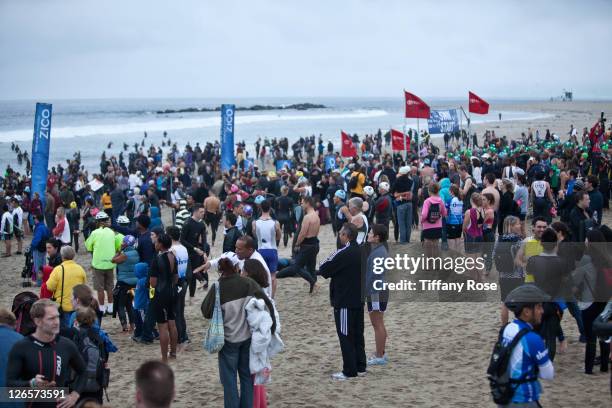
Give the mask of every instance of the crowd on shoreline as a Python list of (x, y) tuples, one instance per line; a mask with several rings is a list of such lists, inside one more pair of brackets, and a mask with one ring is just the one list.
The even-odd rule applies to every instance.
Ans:
[[(542, 391), (538, 378), (553, 379), (555, 353), (567, 348), (561, 322), (565, 309), (573, 316), (585, 346), (584, 372), (591, 375), (598, 359), (601, 371), (609, 371), (610, 345), (593, 330), (595, 321), (611, 314), (612, 260), (602, 243), (612, 241), (612, 231), (601, 222), (609, 208), (612, 147), (610, 130), (585, 131), (581, 141), (572, 125), (566, 142), (550, 132), (526, 131), (520, 140), (510, 140), (487, 130), (482, 141), (462, 133), (444, 136), (444, 152), (423, 133), (407, 152), (390, 152), (390, 135), (383, 132), (352, 138), (359, 156), (344, 158), (320, 137), (304, 137), (289, 145), (288, 139), (257, 140), (254, 158), (243, 143), (237, 145), (236, 164), (223, 173), (220, 167), (220, 145), (216, 142), (182, 148), (170, 143), (147, 149), (137, 144), (126, 156), (101, 156), (100, 173), (91, 175), (82, 169), (79, 155), (49, 171), (45, 197), (31, 193), (30, 178), (8, 167), (2, 180), (0, 229), (7, 257), (24, 252), (24, 241), (31, 239), (22, 276), (25, 285), (40, 286), (39, 296), (19, 299), (12, 312), (3, 309), (0, 327), (15, 325), (26, 338), (0, 333), (14, 348), (6, 351), (6, 385), (39, 387), (70, 385), (71, 395), (60, 405), (67, 407), (90, 399), (101, 405), (109, 377), (109, 354), (118, 351), (102, 324), (108, 316), (119, 317), (122, 330), (138, 343), (150, 344), (159, 339), (162, 362), (174, 359), (191, 343), (184, 303), (193, 301), (199, 282), (208, 292), (200, 308), (204, 317), (211, 320), (206, 347), (219, 355), (219, 373), (226, 407), (266, 407), (265, 385), (270, 382), (271, 358), (284, 348), (280, 335), (283, 304), (276, 308), (275, 293), (283, 288), (279, 278), (302, 277), (313, 293), (319, 277), (330, 279), (330, 296), (343, 362), (342, 370), (331, 375), (335, 381), (366, 375), (367, 369), (388, 364), (384, 318), (390, 293), (372, 288), (374, 259), (388, 256), (390, 242), (407, 245), (417, 227), (426, 257), (445, 251), (472, 257), (486, 254), (486, 269), (468, 272), (473, 279), (486, 282), (495, 265), (502, 291), (500, 350), (513, 344), (509, 366), (503, 368), (519, 385), (504, 405), (536, 406)], [(317, 266), (320, 226), (331, 223), (338, 248)], [(375, 334), (376, 350), (367, 358), (364, 337), (364, 304)], [(86, 250), (91, 253), (92, 290), (83, 267), (74, 260), (82, 249), (81, 236)], [(172, 209), (172, 225), (163, 226), (161, 207)], [(278, 257), (279, 245), (292, 246), (292, 259)], [(210, 255), (217, 239), (222, 239), (222, 254)], [(56, 369), (55, 360), (63, 352), (67, 363)], [(138, 403), (147, 407), (147, 394), (142, 392)], [(575, 295), (575, 286), (588, 293)], [(84, 358), (83, 350), (97, 349)], [(149, 369), (165, 371), (161, 365)]]

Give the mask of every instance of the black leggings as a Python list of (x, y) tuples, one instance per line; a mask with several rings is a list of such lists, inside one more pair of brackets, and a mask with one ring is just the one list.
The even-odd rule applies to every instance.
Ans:
[(314, 238), (304, 240), (294, 258), (294, 263), (278, 272), (275, 276), (279, 279), (289, 277), (301, 276), (302, 277), (311, 284), (316, 283), (317, 279), (315, 268), (316, 266), (316, 258), (319, 251), (319, 244), (318, 239)]
[[(597, 350), (597, 337), (593, 331), (593, 323), (599, 314), (603, 311), (606, 306), (606, 302), (594, 302), (586, 309), (582, 311), (582, 316), (586, 340), (585, 351), (585, 373), (591, 374), (593, 372), (594, 362)], [(600, 341), (599, 341), (601, 356), (600, 370), (603, 372), (608, 370), (608, 364), (610, 349), (610, 344)]]
[(205, 217), (205, 222), (209, 227), (211, 230), (211, 235), (212, 243), (214, 244), (216, 238), (216, 234), (218, 229), (221, 217), (221, 215), (216, 213), (206, 212)]
[[(134, 324), (134, 314), (132, 302), (130, 296), (128, 292), (130, 288), (134, 288), (134, 286), (128, 285), (123, 282), (117, 282), (118, 292), (119, 295), (117, 300), (115, 301), (117, 304), (117, 314), (119, 318), (121, 324), (124, 328), (129, 321), (130, 324)], [(126, 311), (127, 313), (127, 320), (126, 317)]]

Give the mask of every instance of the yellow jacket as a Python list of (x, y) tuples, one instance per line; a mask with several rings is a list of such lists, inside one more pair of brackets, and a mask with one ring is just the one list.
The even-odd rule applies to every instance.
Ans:
[(357, 177), (357, 184), (355, 188), (349, 190), (352, 194), (353, 193), (361, 195), (364, 193), (364, 188), (366, 180), (366, 178), (364, 174), (360, 172), (352, 172), (350, 177), (349, 180), (353, 177)]
[[(61, 299), (63, 304), (61, 304), (63, 311), (68, 312), (73, 311), (72, 298), (72, 291), (73, 287), (79, 284), (85, 284), (87, 280), (85, 271), (82, 267), (72, 260), (67, 260), (53, 269), (46, 284), (49, 291), (53, 293), (53, 297), (59, 306)], [(62, 294), (62, 274), (64, 274), (63, 293), (63, 297)]]
[(103, 209), (107, 209), (112, 208), (112, 204), (110, 195), (106, 192), (102, 195), (101, 200), (101, 201), (103, 205)]

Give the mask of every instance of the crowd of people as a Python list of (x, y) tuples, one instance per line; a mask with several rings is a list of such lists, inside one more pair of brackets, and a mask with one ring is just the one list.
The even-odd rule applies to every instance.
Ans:
[[(208, 292), (200, 308), (205, 319), (221, 315), (223, 338), (219, 353), (219, 373), (226, 407), (266, 406), (265, 386), (270, 380), (271, 358), (282, 349), (281, 322), (274, 298), (282, 286), (278, 279), (300, 277), (307, 281), (310, 294), (317, 290), (318, 277), (330, 280), (330, 298), (344, 366), (331, 378), (342, 381), (366, 374), (368, 368), (388, 364), (384, 315), (390, 298), (387, 290), (375, 290), (374, 279), (385, 280), (385, 273), (373, 275), (373, 261), (410, 242), (422, 243), (425, 255), (432, 257), (448, 250), (458, 256), (485, 257), (485, 270), (467, 271), (470, 277), (480, 282), (491, 280), (491, 271), (498, 271), (502, 295), (502, 347), (507, 347), (520, 332), (519, 347), (513, 346), (509, 377), (521, 383), (507, 404), (537, 404), (541, 391), (538, 378), (553, 379), (555, 353), (566, 350), (561, 321), (565, 309), (573, 316), (585, 346), (584, 374), (592, 374), (597, 360), (601, 371), (608, 371), (610, 345), (594, 332), (594, 323), (609, 307), (612, 259), (603, 246), (612, 236), (602, 219), (609, 206), (612, 147), (609, 130), (602, 133), (596, 147), (588, 139), (564, 141), (547, 131), (545, 138), (510, 140), (488, 131), (480, 147), (468, 137), (445, 137), (445, 153), (424, 133), (407, 153), (390, 151), (390, 136), (381, 132), (352, 139), (360, 155), (345, 159), (320, 137), (303, 137), (290, 146), (287, 139), (257, 140), (255, 157), (239, 142), (234, 167), (221, 171), (219, 143), (183, 147), (164, 141), (163, 147), (135, 145), (130, 153), (126, 143), (119, 157), (102, 155), (99, 173), (90, 175), (81, 165), (80, 154), (49, 171), (44, 197), (31, 192), (30, 177), (7, 167), (0, 192), (1, 231), (6, 257), (22, 253), (29, 239), (24, 283), (40, 287), (39, 300), (29, 299), (16, 309), (34, 321), (27, 332), (22, 320), (17, 329), (28, 337), (17, 340), (7, 356), (6, 384), (10, 386), (70, 386), (71, 393), (59, 406), (68, 407), (92, 399), (101, 405), (109, 377), (109, 355), (118, 350), (102, 326), (105, 318), (118, 316), (122, 330), (138, 343), (150, 344), (159, 339), (161, 361), (173, 359), (191, 343), (184, 303), (192, 303), (199, 285)], [(338, 248), (317, 266), (321, 225), (331, 224)], [(364, 336), (364, 304), (374, 331), (376, 348), (367, 358)], [(91, 265), (79, 265), (74, 258), (84, 250), (91, 253)], [(139, 383), (138, 379), (153, 375), (137, 371), (137, 386), (154, 394), (161, 391)], [(291, 259), (278, 257), (279, 245), (292, 247)], [(172, 221), (164, 223), (161, 216), (164, 207), (172, 211)], [(213, 254), (218, 235), (222, 235), (222, 254)], [(532, 286), (546, 294), (534, 300)], [(150, 368), (170, 376), (164, 365)], [(148, 399), (146, 391), (137, 393), (137, 398)], [(57, 355), (66, 363), (56, 368)], [(85, 267), (91, 271), (92, 281), (88, 282)], [(92, 369), (101, 375), (86, 376)], [(509, 310), (517, 317), (510, 323)]]

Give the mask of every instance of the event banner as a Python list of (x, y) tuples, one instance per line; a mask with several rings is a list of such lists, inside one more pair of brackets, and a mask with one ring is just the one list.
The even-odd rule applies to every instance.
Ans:
[(284, 168), (285, 168), (288, 170), (292, 168), (292, 164), (291, 160), (277, 160), (276, 163), (276, 170), (279, 171)]
[(459, 123), (459, 114), (458, 109), (451, 109), (447, 110), (432, 110), (428, 122), (429, 134), (439, 134), (458, 131), (460, 130)]
[(224, 172), (228, 171), (235, 164), (234, 141), (234, 121), (235, 105), (231, 104), (223, 104), (221, 107), (221, 135), (220, 133), (221, 141), (221, 170)]
[(36, 108), (33, 139), (32, 150), (32, 161), (31, 190), (32, 198), (36, 191), (39, 195), (44, 209), (46, 196), (45, 194), (48, 171), (48, 167), (50, 143), (52, 104), (37, 103)]
[(336, 158), (334, 155), (330, 154), (326, 156), (325, 157), (324, 161), (325, 165), (325, 172), (328, 172), (336, 168)]

